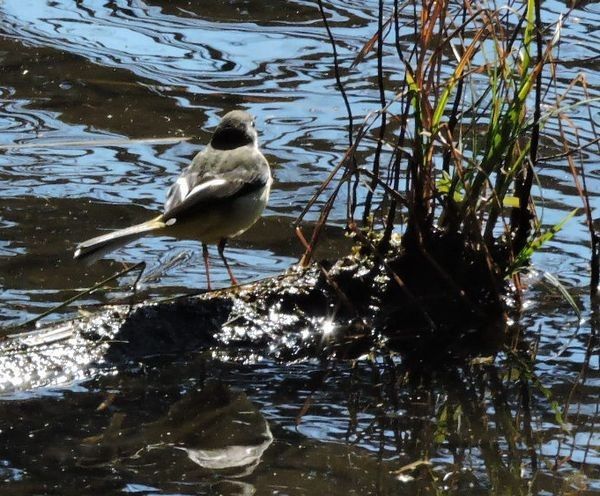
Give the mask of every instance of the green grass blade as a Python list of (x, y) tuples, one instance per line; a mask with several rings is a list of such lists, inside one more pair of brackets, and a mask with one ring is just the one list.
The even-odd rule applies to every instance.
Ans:
[(558, 223), (545, 232), (530, 240), (520, 252), (515, 259), (508, 274), (511, 275), (518, 271), (527, 265), (534, 253), (538, 251), (544, 244), (550, 240), (563, 228), (565, 224), (577, 214), (578, 209), (574, 209), (564, 218)]

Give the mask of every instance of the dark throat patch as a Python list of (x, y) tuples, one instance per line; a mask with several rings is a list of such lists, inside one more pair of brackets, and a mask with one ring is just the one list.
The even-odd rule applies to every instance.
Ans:
[(211, 140), (211, 145), (214, 149), (225, 150), (230, 150), (251, 144), (253, 141), (252, 137), (243, 129), (231, 127), (224, 127), (216, 130)]

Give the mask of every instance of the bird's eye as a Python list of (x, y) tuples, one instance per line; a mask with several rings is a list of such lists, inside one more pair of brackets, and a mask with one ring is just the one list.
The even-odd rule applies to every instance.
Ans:
[(251, 121), (251, 125), (254, 129), (255, 127), (255, 121), (253, 121), (255, 120)]

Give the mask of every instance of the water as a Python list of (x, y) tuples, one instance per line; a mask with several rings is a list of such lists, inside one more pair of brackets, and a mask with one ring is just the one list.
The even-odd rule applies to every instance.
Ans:
[[(4, 398), (0, 403), (0, 470), (3, 494), (322, 494), (452, 494), (526, 493), (529, 480), (538, 494), (582, 494), (600, 492), (600, 439), (598, 435), (598, 319), (587, 297), (589, 239), (581, 212), (534, 260), (539, 270), (554, 273), (573, 292), (582, 310), (582, 322), (541, 276), (528, 280), (527, 304), (518, 329), (537, 358), (534, 370), (518, 370), (513, 357), (501, 354), (493, 364), (452, 367), (407, 383), (400, 370), (384, 362), (282, 364), (256, 356), (223, 357), (217, 351), (151, 359), (111, 374)], [(261, 144), (273, 168), (275, 184), (264, 218), (226, 251), (240, 282), (277, 274), (296, 261), (302, 249), (289, 228), (303, 206), (346, 149), (346, 114), (333, 77), (331, 50), (315, 4), (308, 2), (86, 2), (4, 0), (1, 4), (0, 152), (0, 323), (7, 325), (25, 321), (132, 263), (143, 260), (151, 267), (160, 267), (172, 254), (182, 254), (182, 262), (145, 285), (142, 296), (156, 298), (204, 288), (205, 278), (197, 239), (145, 238), (88, 267), (71, 260), (74, 244), (98, 233), (148, 219), (161, 209), (167, 187), (207, 138), (225, 110), (241, 106), (257, 116)], [(590, 97), (599, 97), (599, 7), (592, 3), (578, 7), (565, 26), (559, 57), (559, 82), (563, 87), (584, 70)], [(343, 1), (326, 3), (343, 66), (348, 67), (374, 29), (378, 6), (373, 2)], [(581, 204), (564, 161), (552, 158), (539, 173), (544, 199), (543, 222), (551, 226)], [(379, 105), (375, 84), (363, 74), (375, 72), (371, 56), (344, 77), (355, 113), (361, 116)], [(593, 209), (599, 209), (600, 164), (597, 148), (588, 148), (583, 157)], [(127, 295), (127, 280), (111, 291), (97, 292), (78, 304), (89, 308)], [(241, 455), (217, 450), (242, 445), (248, 457), (241, 466), (217, 467), (205, 461), (220, 454), (232, 461)], [(340, 229), (332, 229), (321, 255), (335, 258), (345, 247)], [(582, 140), (593, 138), (584, 107), (570, 110)], [(213, 248), (213, 283), (227, 286), (228, 277)], [(552, 22), (567, 8), (558, 2), (544, 2), (545, 20)], [(331, 216), (332, 226), (344, 225), (344, 203)], [(549, 140), (542, 155), (561, 152), (558, 141)], [(570, 406), (562, 423), (555, 415), (567, 402)], [(397, 473), (402, 466), (422, 460), (428, 463)], [(385, 65), (391, 73), (398, 61), (390, 54)], [(568, 102), (584, 97), (578, 86)], [(76, 304), (56, 315), (73, 315)], [(559, 130), (551, 123), (549, 133), (556, 138)], [(410, 43), (411, 27), (407, 20), (406, 43)], [(567, 136), (575, 143), (573, 128), (566, 128)], [(316, 207), (307, 218), (316, 219)]]

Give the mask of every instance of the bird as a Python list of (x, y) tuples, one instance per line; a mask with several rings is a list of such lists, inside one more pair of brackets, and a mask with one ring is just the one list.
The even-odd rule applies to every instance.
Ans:
[(224, 115), (215, 130), (208, 145), (196, 155), (168, 190), (162, 213), (148, 221), (95, 237), (77, 244), (74, 253), (74, 259), (95, 259), (140, 237), (152, 233), (176, 234), (183, 227), (187, 233), (191, 229), (202, 243), (202, 250), (207, 280), (207, 290), (211, 290), (208, 244), (216, 244), (219, 255), (225, 265), (231, 281), (235, 287), (238, 283), (224, 255), (224, 250), (228, 239), (241, 235), (259, 219), (267, 204), (273, 179), (268, 161), (259, 149), (257, 132), (254, 117), (244, 110), (232, 110)]

